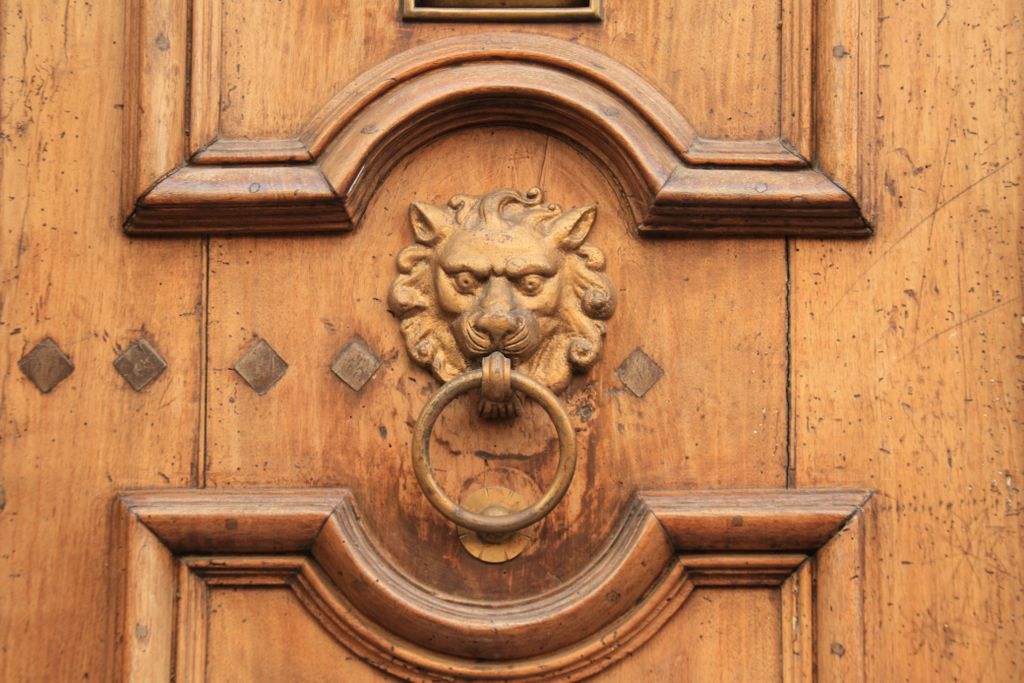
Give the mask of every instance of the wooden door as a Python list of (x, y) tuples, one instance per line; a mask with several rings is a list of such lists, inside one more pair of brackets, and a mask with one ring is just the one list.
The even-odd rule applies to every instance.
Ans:
[[(1022, 12), (1018, 2), (909, 4), (830, 0), (724, 1), (154, 0), (148, 2), (11, 0), (2, 4), (1, 198), (0, 680), (13, 681), (579, 680), (1020, 680), (1024, 666), (1022, 507), (1021, 102)], [(458, 510), (504, 520), (548, 496), (538, 521), (506, 533), (465, 530), (446, 519), (431, 480)], [(413, 458), (424, 433), (430, 458)]]

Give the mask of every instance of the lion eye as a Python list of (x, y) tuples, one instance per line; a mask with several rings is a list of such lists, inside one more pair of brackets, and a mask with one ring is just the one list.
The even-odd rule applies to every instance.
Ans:
[(534, 295), (540, 292), (546, 280), (542, 275), (536, 274), (530, 274), (522, 277), (516, 281), (516, 285), (519, 290), (525, 294), (530, 295)]
[(470, 294), (476, 291), (480, 285), (480, 281), (471, 273), (467, 271), (463, 271), (453, 275), (452, 279), (455, 286), (456, 290), (463, 294)]

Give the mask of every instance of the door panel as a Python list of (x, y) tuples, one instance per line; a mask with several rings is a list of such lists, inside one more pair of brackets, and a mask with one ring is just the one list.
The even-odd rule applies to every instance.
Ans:
[[(213, 66), (218, 75), (220, 134), (230, 137), (286, 137), (299, 134), (307, 120), (340, 89), (367, 69), (404, 49), (468, 30), (449, 23), (404, 23), (396, 21), (393, 9), (372, 0), (307, 0), (284, 3), (251, 3), (244, 0), (206, 0), (195, 4), (211, 27), (206, 35), (220, 38), (219, 64)], [(774, 137), (779, 131), (780, 2), (686, 2), (673, 0), (655, 5), (610, 11), (602, 23), (476, 25), (472, 30), (509, 30), (535, 32), (579, 42), (616, 58), (651, 81), (706, 136), (740, 139)], [(686, 41), (698, 36), (719, 47), (713, 51), (687, 50)], [(714, 84), (709, 88), (690, 85), (706, 82)], [(303, 36), (301, 46), (294, 42), (295, 35)]]
[[(1021, 364), (1020, 11), (1013, 2), (954, 8), (825, 1), (603, 3), (597, 21), (402, 21), (400, 3), (221, 0), (2, 4), (0, 356), (0, 680), (537, 680), (1019, 680), (1023, 559), (1019, 518)], [(443, 212), (451, 196), (537, 188), (565, 210), (594, 204), (597, 217), (585, 241), (602, 252), (617, 301), (596, 361), (558, 391), (578, 450), (574, 479), (563, 500), (533, 528), (521, 554), (493, 563), (479, 561), (421, 491), (411, 459), (416, 419), (446, 383), (417, 362), (387, 299), (401, 251), (416, 242), (414, 201)], [(543, 410), (527, 399), (515, 420), (485, 421), (472, 394), (455, 400), (438, 419), (429, 445), (435, 476), (457, 502), (503, 486), (532, 501), (555, 475), (559, 438)], [(133, 388), (118, 373), (126, 349), (145, 341), (168, 365), (147, 385)], [(48, 338), (74, 367), (56, 386), (40, 385), (25, 357)], [(239, 362), (272, 347), (279, 362)]]
[[(212, 591), (210, 598), (210, 644), (205, 680), (213, 682), (267, 680), (320, 681), (327, 670), (340, 680), (392, 680), (388, 676), (369, 667), (338, 643), (317, 623), (309, 618), (301, 603), (286, 589), (223, 588)], [(604, 680), (627, 683), (644, 677), (680, 681), (735, 681), (734, 673), (720, 667), (722, 661), (742, 662), (743, 680), (754, 682), (780, 680), (779, 605), (778, 592), (768, 589), (729, 590), (699, 589), (690, 598), (691, 604), (671, 618), (646, 647), (604, 672)], [(268, 642), (264, 634), (281, 629), (282, 637)], [(679, 647), (680, 643), (692, 644), (686, 648)], [(741, 628), (725, 627), (737, 623)]]
[[(209, 646), (203, 674), (209, 682), (285, 680), (299, 682), (321, 681), (328, 670), (338, 680), (377, 680), (386, 678), (337, 643), (333, 637), (317, 623), (310, 619), (302, 604), (291, 591), (283, 588), (219, 588), (210, 592)], [(283, 637), (268, 640), (265, 634), (280, 631)]]
[[(406, 572), (429, 585), (470, 597), (518, 598), (558, 586), (588, 563), (618, 525), (631, 495), (638, 489), (707, 487), (728, 488), (784, 486), (784, 262), (781, 244), (642, 241), (631, 230), (621, 198), (595, 163), (561, 140), (514, 128), (483, 128), (450, 135), (412, 155), (382, 186), (364, 219), (364, 229), (339, 238), (214, 240), (211, 245), (210, 293), (211, 365), (207, 439), (217, 447), (208, 454), (207, 486), (259, 486), (269, 481), (285, 486), (336, 485), (352, 488), (372, 532)], [(611, 322), (603, 355), (608, 359), (564, 394), (583, 451), (576, 484), (544, 523), (547, 542), (528, 551), (530, 560), (505, 567), (500, 576), (468, 554), (422, 495), (406, 459), (411, 425), (439, 384), (411, 362), (385, 305), (395, 254), (409, 242), (406, 212), (394, 210), (417, 199), (441, 203), (454, 194), (504, 187), (544, 187), (547, 195), (570, 207), (596, 201), (600, 217), (590, 239), (609, 256), (608, 275), (618, 286), (620, 308)], [(481, 423), (468, 396), (445, 411), (436, 427), (432, 454), (446, 490), (458, 491), (493, 469), (511, 467), (525, 472), (540, 486), (551, 479), (557, 454), (555, 436), (547, 417), (535, 406), (513, 425)], [(230, 368), (257, 337), (268, 341), (290, 365), (287, 375), (264, 397), (251, 391)], [(358, 335), (385, 363), (358, 394), (341, 385), (324, 363)], [(623, 391), (613, 372), (636, 347), (648, 354), (667, 374), (641, 399)], [(726, 346), (707, 339), (709, 323), (732, 318), (732, 311), (753, 303), (767, 318), (750, 317), (729, 331), (741, 345)], [(679, 329), (679, 336), (651, 335), (651, 324)], [(680, 291), (664, 287), (665, 276), (694, 284)], [(438, 551), (424, 554), (424, 543)]]

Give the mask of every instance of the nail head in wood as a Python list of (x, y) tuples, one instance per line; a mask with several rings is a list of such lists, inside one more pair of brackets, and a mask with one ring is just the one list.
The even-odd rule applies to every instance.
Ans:
[(116, 370), (135, 391), (139, 392), (158, 377), (167, 367), (166, 361), (146, 339), (138, 339), (118, 355), (113, 364)]
[(363, 340), (357, 337), (351, 340), (339, 353), (331, 366), (331, 370), (347, 385), (356, 392), (360, 391), (373, 376), (381, 364), (381, 360), (374, 354)]
[(52, 339), (46, 338), (40, 342), (27, 354), (18, 361), (19, 368), (42, 394), (48, 393), (73, 372), (75, 368), (72, 362), (56, 344)]
[(236, 363), (234, 369), (251, 388), (259, 395), (264, 395), (283, 377), (288, 368), (287, 364), (265, 340), (259, 339)]
[(615, 372), (615, 375), (629, 391), (639, 398), (643, 397), (661, 378), (664, 374), (664, 370), (638, 346), (622, 363)]

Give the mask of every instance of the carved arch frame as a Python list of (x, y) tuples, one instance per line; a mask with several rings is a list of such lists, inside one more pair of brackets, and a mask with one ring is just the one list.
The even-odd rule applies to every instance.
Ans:
[[(843, 188), (820, 169), (819, 148), (843, 141), (843, 156), (857, 156), (863, 113), (858, 109), (860, 63), (838, 64), (820, 55), (825, 44), (855, 45), (861, 38), (859, 10), (840, 9), (811, 0), (782, 0), (782, 135), (779, 139), (730, 141), (702, 138), (668, 100), (637, 73), (595, 50), (544, 35), (495, 32), (463, 35), (414, 47), (369, 69), (336, 94), (305, 126), (298, 138), (232, 139), (219, 136), (220, 0), (178, 0), (174, 2), (133, 3), (128, 20), (130, 96), (123, 205), (129, 234), (207, 234), (350, 230), (357, 224), (378, 184), (404, 153), (458, 127), (494, 124), (529, 125), (573, 140), (602, 162), (623, 186), (641, 234), (857, 237), (872, 233), (857, 201), (860, 159), (843, 158)], [(854, 105), (851, 113), (833, 113), (836, 101)]]
[[(116, 502), (116, 544), (121, 556), (118, 655), (123, 680), (205, 680), (208, 589), (215, 586), (290, 587), (312, 617), (349, 651), (375, 668), (413, 680), (443, 677), (478, 680), (575, 680), (597, 673), (638, 649), (683, 606), (695, 587), (778, 587), (781, 597), (782, 665), (785, 681), (861, 680), (864, 660), (863, 588), (865, 581), (864, 544), (870, 521), (870, 492), (857, 490), (768, 490), (638, 493), (603, 552), (581, 573), (552, 592), (494, 605), (441, 595), (410, 580), (376, 549), (347, 489), (230, 490), (166, 489), (123, 493)], [(831, 643), (842, 643), (843, 658), (833, 656)]]

